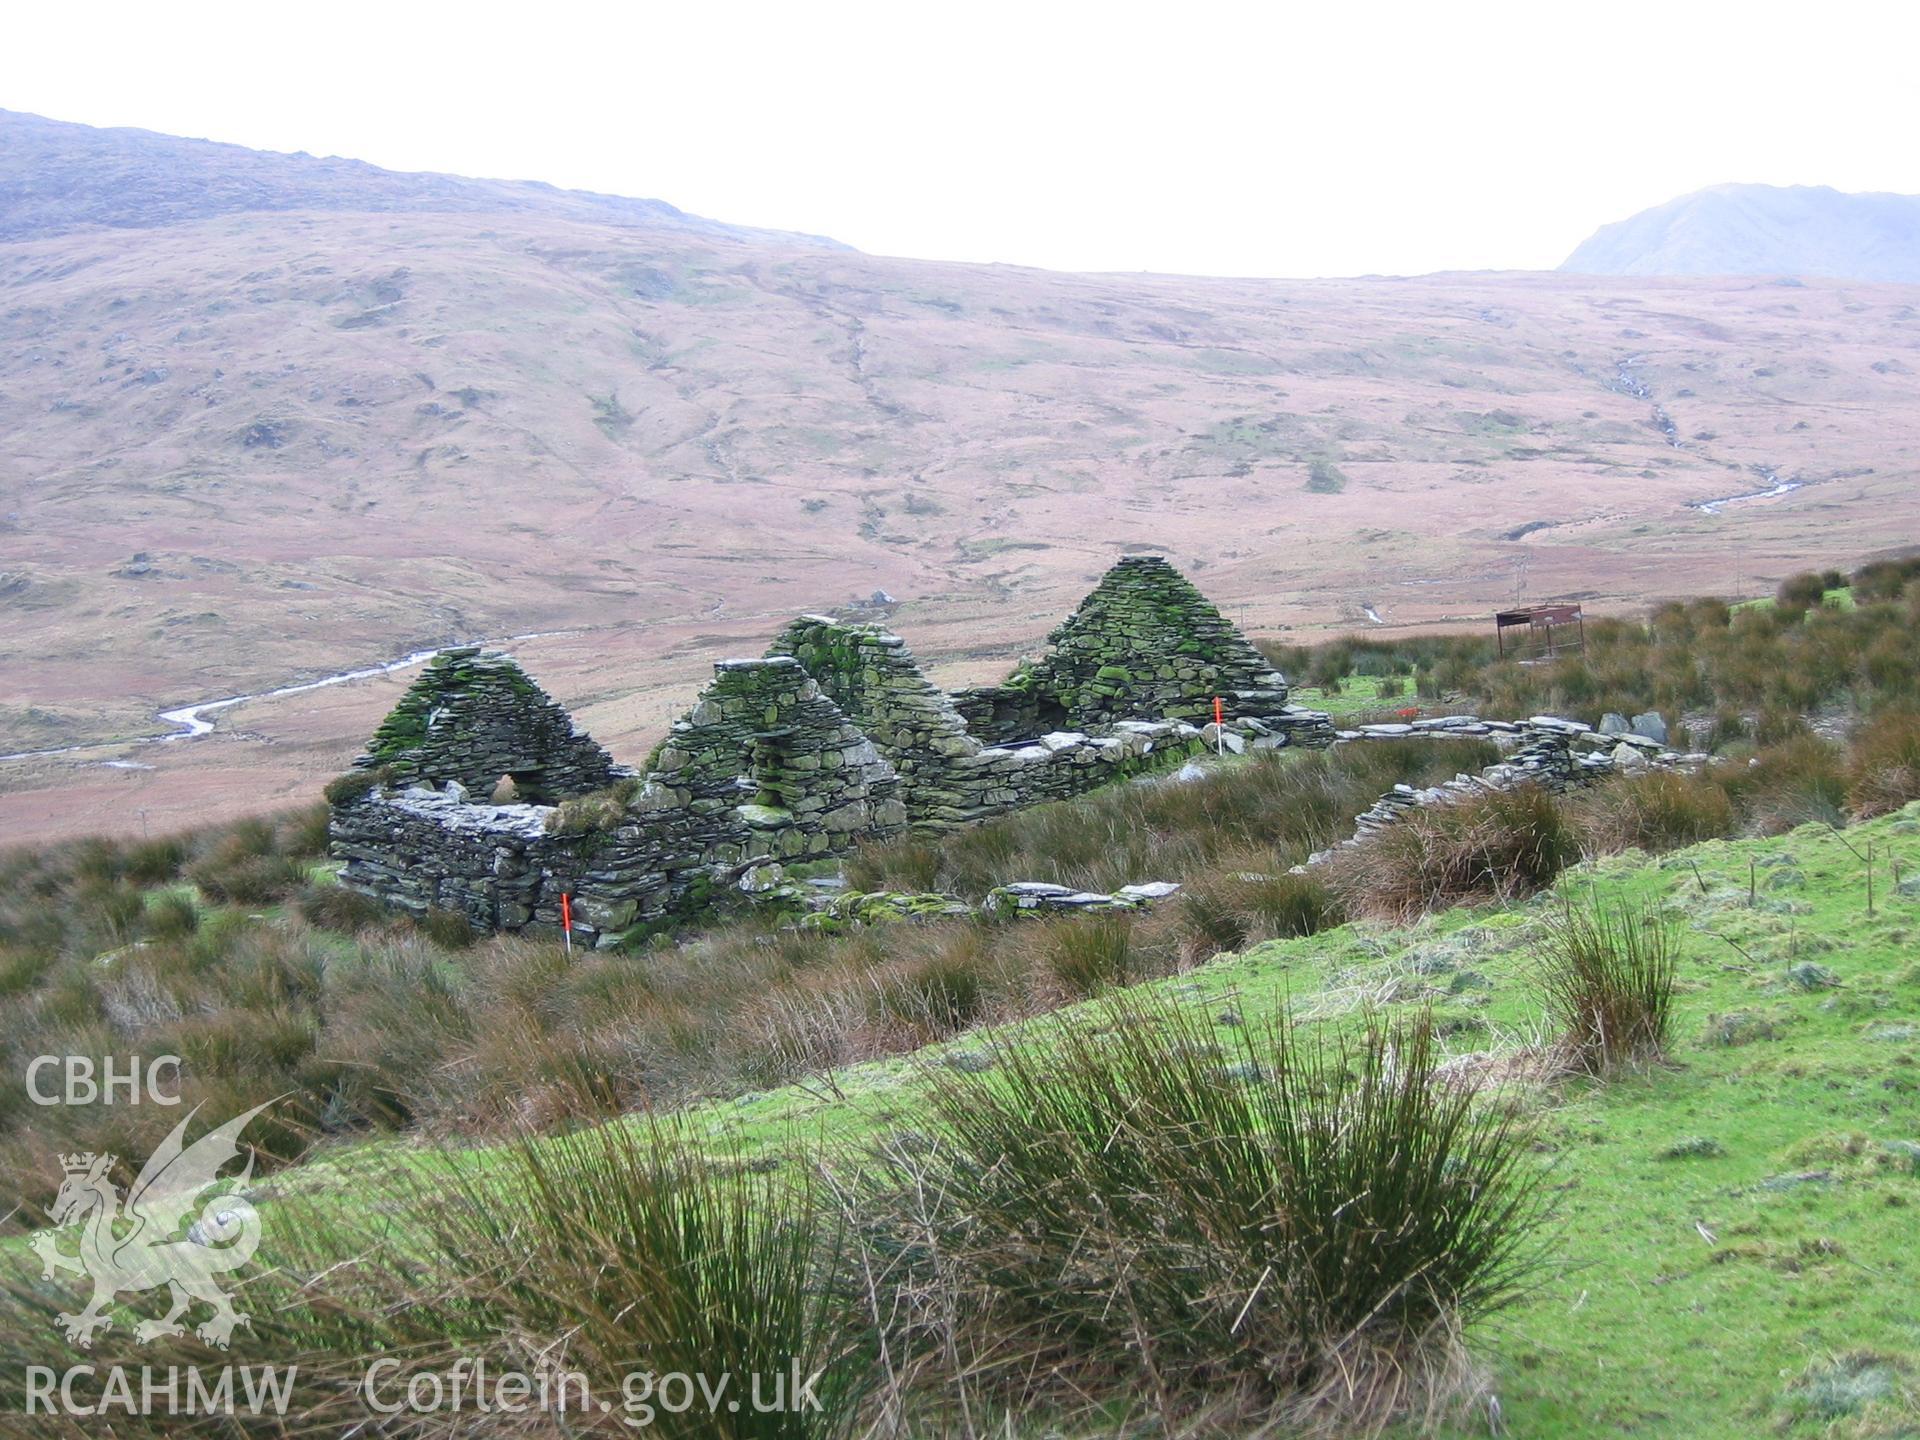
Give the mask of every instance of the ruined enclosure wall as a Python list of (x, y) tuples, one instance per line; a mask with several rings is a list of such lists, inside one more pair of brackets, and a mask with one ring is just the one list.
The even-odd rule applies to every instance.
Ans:
[(1355, 835), (1333, 848), (1310, 855), (1307, 865), (1318, 864), (1426, 807), (1454, 804), (1483, 795), (1531, 785), (1556, 795), (1585, 787), (1618, 774), (1642, 773), (1652, 769), (1691, 772), (1712, 761), (1705, 753), (1674, 753), (1652, 737), (1624, 732), (1596, 732), (1583, 723), (1542, 714), (1522, 723), (1482, 720), (1470, 715), (1435, 718), (1408, 725), (1377, 725), (1342, 733), (1343, 740), (1394, 740), (1410, 735), (1471, 738), (1489, 734), (1513, 746), (1503, 759), (1473, 775), (1457, 774), (1454, 778), (1423, 790), (1399, 783), (1356, 819)]
[(986, 744), (1001, 745), (1027, 742), (1049, 732), (1073, 728), (1073, 719), (1057, 699), (1041, 693), (1028, 684), (1010, 682), (954, 692), (951, 699), (970, 733)]
[(370, 794), (334, 809), (330, 831), (334, 856), (344, 860), (340, 883), (418, 916), (433, 908), (463, 912), (479, 929), (513, 931), (531, 926), (560, 927), (562, 893), (572, 895), (577, 937), (587, 945), (691, 913), (734, 873), (750, 864), (755, 837), (732, 810), (697, 811), (681, 794), (649, 786), (615, 829), (577, 834), (554, 834), (545, 827), (552, 807), (473, 805), (443, 793), (417, 789)]
[(764, 659), (723, 661), (716, 666), (716, 680), (655, 754), (656, 775), (663, 783), (687, 789), (694, 799), (751, 805), (755, 824), (789, 833), (781, 841), (789, 856), (823, 856), (845, 847), (835, 836), (895, 834), (908, 823), (899, 777), (872, 741), (833, 703), (794, 657), (778, 656)]
[[(929, 683), (902, 639), (876, 626), (805, 615), (786, 628), (763, 659), (721, 661), (709, 687), (656, 751), (643, 778), (621, 771), (508, 657), (467, 648), (437, 657), (382, 725), (364, 758), (381, 783), (341, 791), (331, 821), (344, 884), (420, 914), (431, 907), (462, 910), (481, 928), (507, 930), (560, 923), (560, 895), (574, 896), (577, 929), (587, 941), (611, 944), (695, 911), (729, 888), (757, 891), (780, 882), (782, 862), (824, 860), (905, 830), (942, 831), (1046, 801), (1064, 799), (1211, 748), (1216, 737), (1186, 721), (1209, 719), (1214, 695), (1226, 695), (1235, 721), (1221, 742), (1235, 750), (1332, 741), (1327, 716), (1286, 707), (1286, 684), (1206, 600), (1161, 559), (1124, 559), (1053, 636), (1053, 650), (1007, 683), (948, 697)], [(515, 777), (524, 798), (565, 804), (476, 805), (503, 773)]]
[(946, 803), (931, 807), (915, 824), (929, 831), (949, 829), (1049, 801), (1069, 798), (1127, 777), (1158, 769), (1200, 753), (1206, 748), (1198, 729), (1179, 721), (1123, 722), (1098, 737), (1080, 731), (1050, 732), (1029, 745), (989, 747), (954, 762), (946, 778)]
[(582, 943), (610, 942), (685, 916), (728, 887), (771, 884), (780, 862), (844, 855), (857, 840), (897, 835), (907, 824), (897, 776), (874, 747), (791, 658), (723, 662), (713, 683), (660, 749), (655, 773), (577, 803), (591, 807), (582, 825), (566, 825), (571, 807), (473, 805), (457, 792), (381, 787), (334, 805), (330, 833), (345, 885), (417, 914), (432, 908), (461, 910), (480, 928), (506, 930), (560, 923), (560, 895), (571, 894)]
[(439, 787), (452, 780), (479, 797), (489, 797), (502, 776), (512, 776), (523, 800), (556, 800), (609, 785), (618, 773), (609, 754), (588, 736), (577, 733), (570, 715), (544, 693), (508, 655), (465, 646), (436, 655), (379, 727), (358, 766), (384, 766), (397, 781)]
[(1081, 731), (1028, 731), (1019, 746), (982, 746), (950, 698), (928, 682), (904, 641), (876, 625), (840, 622), (825, 616), (805, 616), (794, 622), (775, 640), (770, 654), (794, 657), (900, 773), (909, 820), (922, 831), (948, 829), (1043, 801), (1075, 795), (1147, 766), (1194, 753), (1199, 748), (1196, 730), (1176, 722), (1144, 723), (1095, 738)]

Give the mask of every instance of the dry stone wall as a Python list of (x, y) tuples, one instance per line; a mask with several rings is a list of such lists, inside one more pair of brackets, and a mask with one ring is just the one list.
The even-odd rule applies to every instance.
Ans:
[[(649, 774), (622, 782), (588, 808), (471, 803), (457, 782), (437, 791), (422, 781), (378, 785), (334, 804), (331, 831), (333, 853), (344, 861), (341, 883), (418, 914), (432, 907), (461, 910), (481, 928), (508, 930), (560, 924), (562, 894), (572, 896), (577, 932), (586, 943), (610, 943), (643, 934), (703, 907), (728, 887), (753, 891), (778, 882), (782, 862), (822, 859), (845, 853), (857, 839), (885, 839), (906, 828), (895, 772), (794, 659), (723, 661), (715, 680), (658, 751)], [(579, 812), (593, 817), (578, 828), (568, 822)]]
[(768, 656), (790, 658), (806, 672), (884, 756), (898, 774), (910, 820), (923, 824), (936, 810), (967, 807), (967, 797), (955, 791), (954, 778), (962, 762), (978, 756), (984, 746), (970, 732), (950, 699), (925, 678), (905, 641), (875, 624), (842, 622), (819, 614), (796, 618), (773, 642)]
[(1223, 698), (1232, 716), (1280, 716), (1288, 710), (1287, 682), (1203, 594), (1162, 557), (1130, 555), (1113, 566), (1081, 604), (1049, 637), (1047, 652), (1003, 685), (962, 693), (959, 705), (982, 738), (1026, 738), (1015, 733), (1024, 725), (1061, 721), (1080, 728), (1139, 718), (1183, 719), (1200, 724), (1211, 718), (1216, 697)]
[(590, 738), (576, 732), (571, 716), (542, 691), (508, 655), (465, 646), (436, 655), (374, 734), (367, 753), (354, 762), (361, 767), (384, 767), (397, 781), (440, 787), (451, 781), (480, 796), (490, 796), (501, 778), (510, 776), (521, 800), (550, 802), (610, 785), (618, 773), (609, 754)]
[(873, 743), (900, 775), (909, 819), (915, 828), (931, 832), (948, 829), (1047, 800), (1067, 798), (1119, 778), (1197, 752), (1202, 742), (1198, 729), (1178, 720), (1129, 721), (1109, 726), (1099, 736), (1076, 730), (1050, 730), (1021, 745), (984, 745), (971, 732), (952, 699), (929, 683), (904, 640), (878, 626), (811, 615), (796, 619), (775, 641), (769, 654), (795, 658)]
[(413, 787), (335, 807), (332, 826), (333, 853), (344, 860), (341, 882), (419, 916), (431, 908), (461, 911), (479, 928), (503, 930), (561, 926), (561, 894), (573, 895), (583, 944), (625, 932), (648, 921), (664, 921), (689, 894), (696, 866), (680, 863), (687, 857), (711, 855), (728, 845), (744, 852), (746, 831), (728, 815), (700, 817), (682, 806), (592, 838), (551, 834), (546, 828), (552, 807), (475, 805), (448, 793)]
[(719, 802), (742, 811), (751, 828), (777, 836), (772, 854), (816, 859), (845, 847), (833, 838), (856, 834), (882, 839), (906, 828), (907, 812), (899, 797), (900, 778), (874, 745), (792, 657), (728, 660), (716, 666), (716, 681), (656, 752), (650, 770), (660, 782), (687, 791), (691, 802)]
[[(842, 856), (855, 844), (915, 829), (936, 832), (1095, 787), (1209, 749), (1331, 743), (1328, 717), (1288, 706), (1286, 683), (1215, 608), (1162, 559), (1128, 557), (1054, 634), (1049, 654), (1005, 685), (948, 697), (928, 682), (903, 640), (878, 626), (805, 615), (781, 632), (764, 658), (720, 662), (712, 684), (638, 773), (623, 770), (506, 656), (467, 648), (438, 656), (386, 720), (361, 761), (366, 783), (337, 789), (331, 832), (343, 883), (408, 910), (459, 909), (483, 929), (557, 926), (563, 895), (571, 897), (579, 937), (605, 946), (643, 935), (734, 891), (755, 893), (780, 885), (785, 864)], [(527, 803), (477, 804), (504, 774)], [(1217, 694), (1232, 716), (1223, 732), (1189, 722), (1208, 719)]]
[(1307, 865), (1315, 864), (1404, 819), (1411, 812), (1424, 807), (1457, 803), (1483, 793), (1533, 785), (1557, 794), (1584, 787), (1615, 775), (1652, 769), (1693, 770), (1711, 761), (1707, 754), (1671, 752), (1660, 742), (1640, 733), (1597, 732), (1584, 723), (1545, 714), (1522, 722), (1507, 722), (1460, 715), (1396, 724), (1371, 725), (1339, 733), (1342, 743), (1409, 738), (1467, 738), (1491, 736), (1508, 751), (1500, 761), (1474, 774), (1458, 773), (1452, 780), (1424, 789), (1398, 783), (1356, 819), (1354, 835), (1339, 846), (1310, 855)]

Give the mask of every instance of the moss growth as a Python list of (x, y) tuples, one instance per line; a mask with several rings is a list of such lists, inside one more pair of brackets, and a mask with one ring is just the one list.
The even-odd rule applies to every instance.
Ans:
[(1156, 556), (1131, 556), (1114, 566), (1068, 619), (1051, 633), (1046, 655), (1001, 688), (1027, 690), (1067, 710), (1066, 722), (1078, 727), (1132, 718), (1182, 718), (1209, 713), (1214, 696), (1234, 692), (1264, 692), (1275, 709), (1285, 704), (1285, 682), (1221, 612), (1173, 566)]
[(465, 647), (437, 654), (376, 729), (364, 760), (392, 765), (397, 779), (438, 785), (456, 779), (474, 795), (490, 795), (503, 772), (513, 775), (529, 797), (576, 793), (608, 779), (612, 760), (589, 738), (576, 732), (570, 719), (507, 655)]
[(606, 788), (562, 802), (546, 817), (545, 828), (549, 834), (572, 836), (610, 833), (626, 819), (628, 804), (644, 790), (645, 782), (642, 777), (627, 777)]
[(389, 764), (352, 770), (330, 781), (325, 787), (323, 793), (328, 805), (342, 807), (355, 803), (376, 789), (391, 785), (395, 778), (393, 767)]

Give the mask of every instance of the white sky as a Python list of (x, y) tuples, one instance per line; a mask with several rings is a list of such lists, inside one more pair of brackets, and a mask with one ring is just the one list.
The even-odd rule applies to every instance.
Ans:
[(0, 40), (0, 106), (96, 125), (127, 125), (272, 149), (352, 156), (390, 167), (516, 178), (657, 198), (721, 220), (824, 233), (874, 253), (1087, 269), (1291, 276), (1553, 266), (1598, 225), (1710, 183), (1752, 181), (1920, 192), (1920, 7), (1907, 3), (1471, 3), (1045, 3), (624, 3), (206, 3), (148, 0), (138, 5), (29, 3), (11, 7)]

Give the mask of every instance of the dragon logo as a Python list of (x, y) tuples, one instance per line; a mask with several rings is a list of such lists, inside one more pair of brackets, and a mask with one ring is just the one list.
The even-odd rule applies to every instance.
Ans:
[[(61, 1269), (92, 1278), (92, 1300), (79, 1314), (61, 1313), (57, 1321), (71, 1342), (84, 1349), (114, 1322), (103, 1313), (121, 1295), (167, 1286), (173, 1303), (164, 1317), (135, 1325), (136, 1340), (146, 1342), (184, 1332), (181, 1318), (195, 1299), (212, 1306), (215, 1313), (194, 1332), (202, 1339), (225, 1350), (236, 1325), (248, 1323), (214, 1278), (247, 1262), (260, 1242), (260, 1220), (243, 1193), (254, 1169), (252, 1152), (231, 1190), (209, 1200), (181, 1237), (177, 1233), (204, 1193), (218, 1183), (218, 1171), (240, 1153), (239, 1136), (249, 1122), (274, 1102), (268, 1101), (186, 1146), (183, 1136), (198, 1107), (181, 1120), (146, 1163), (123, 1198), (110, 1176), (116, 1155), (91, 1153), (61, 1156), (65, 1178), (48, 1213), (55, 1229), (40, 1232), (32, 1242), (49, 1280)], [(59, 1240), (77, 1231), (78, 1255), (62, 1252)]]

